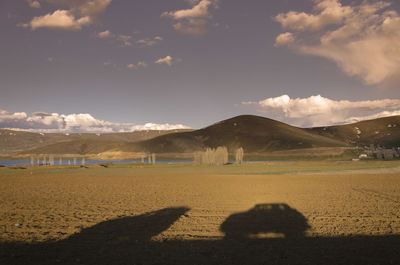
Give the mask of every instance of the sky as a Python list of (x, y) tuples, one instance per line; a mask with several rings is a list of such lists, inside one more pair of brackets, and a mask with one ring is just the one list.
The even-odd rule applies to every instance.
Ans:
[(200, 128), (237, 115), (246, 114), (259, 115), (302, 127), (325, 126), (400, 114), (400, 5), (399, 1), (349, 0), (288, 0), (276, 1), (254, 0), (133, 0), (0, 0), (0, 127), (35, 131), (110, 132), (152, 129)]

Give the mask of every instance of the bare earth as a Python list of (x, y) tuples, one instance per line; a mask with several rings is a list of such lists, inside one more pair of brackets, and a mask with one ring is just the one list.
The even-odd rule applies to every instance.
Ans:
[(257, 264), (380, 264), (400, 264), (400, 163), (392, 162), (369, 164), (344, 164), (317, 162), (294, 162), (285, 164), (273, 163), (238, 165), (219, 167), (205, 167), (186, 165), (167, 165), (152, 167), (133, 166), (101, 168), (39, 168), (20, 170), (0, 168), (0, 258), (8, 264)]

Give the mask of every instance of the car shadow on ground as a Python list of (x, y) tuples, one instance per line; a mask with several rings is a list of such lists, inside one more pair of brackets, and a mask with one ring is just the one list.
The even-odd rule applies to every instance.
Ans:
[(166, 230), (183, 215), (188, 212), (189, 208), (168, 208), (136, 216), (128, 217), (102, 222), (60, 241), (34, 244), (4, 243), (0, 245), (0, 264), (95, 264), (99, 265), (136, 264), (250, 264), (367, 264), (380, 265), (400, 264), (400, 235), (382, 236), (313, 237), (305, 237), (305, 232), (309, 227), (306, 218), (299, 212), (286, 204), (259, 204), (248, 211), (231, 215), (222, 223), (220, 229), (226, 236), (221, 240), (176, 240), (152, 241), (151, 238)]

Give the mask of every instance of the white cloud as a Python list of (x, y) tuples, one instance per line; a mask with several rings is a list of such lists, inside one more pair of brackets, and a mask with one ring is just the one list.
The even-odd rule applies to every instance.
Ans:
[(135, 43), (142, 47), (149, 47), (153, 46), (157, 44), (164, 39), (160, 36), (156, 36), (153, 38), (147, 38), (135, 41), (137, 42)]
[(145, 68), (149, 65), (144, 61), (139, 61), (137, 64), (138, 67), (142, 67)]
[(389, 9), (390, 3), (383, 1), (376, 1), (372, 3), (364, 1), (357, 5), (343, 5), (337, 0), (314, 0), (315, 5), (313, 13), (302, 13), (291, 11), (287, 13), (276, 15), (275, 20), (281, 23), (282, 27), (293, 31), (292, 36), (297, 36), (295, 41), (285, 43), (282, 39), (282, 35), (277, 36), (276, 43), (291, 44), (290, 47), (303, 54), (323, 57), (335, 62), (347, 75), (360, 77), (367, 85), (398, 83), (400, 72), (400, 49), (395, 48), (400, 46), (400, 15), (394, 10)]
[[(40, 28), (47, 28), (56, 29), (77, 31), (82, 29), (82, 26), (87, 26), (97, 21), (99, 15), (103, 13), (107, 7), (111, 2), (111, 0), (48, 0), (46, 1), (52, 4), (61, 4), (66, 5), (70, 8), (66, 10), (58, 9), (51, 13), (35, 17), (28, 23), (21, 23), (17, 26), (29, 27), (33, 30)], [(31, 4), (37, 6), (36, 1), (27, 1)]]
[(348, 123), (353, 123), (364, 120), (368, 120), (375, 119), (379, 118), (392, 116), (396, 116), (400, 115), (400, 110), (396, 110), (398, 111), (384, 111), (374, 114), (368, 116), (360, 117), (353, 117), (347, 118), (345, 122)]
[(95, 119), (91, 114), (72, 114), (66, 115), (55, 113), (50, 113), (36, 112), (29, 116), (23, 112), (10, 113), (0, 109), (0, 128), (4, 128), (42, 132), (99, 132), (103, 133), (108, 132), (125, 132), (145, 130), (162, 130), (185, 129), (190, 128), (181, 124), (163, 124), (147, 123), (143, 125), (138, 125), (130, 123), (116, 123)]
[[(136, 46), (141, 47), (151, 47), (156, 45), (162, 41), (164, 40), (164, 38), (160, 36), (156, 36), (151, 38), (146, 38), (137, 40), (133, 40), (133, 35), (129, 35), (121, 34), (117, 35), (113, 34), (108, 30), (105, 30), (105, 31), (95, 34), (95, 36), (102, 39), (111, 38), (112, 38), (116, 40), (120, 43), (122, 47), (129, 47), (134, 45), (132, 44), (136, 44)], [(132, 34), (136, 34), (138, 32), (136, 32)]]
[(111, 4), (112, 0), (46, 0), (48, 3), (56, 5), (64, 5), (68, 7), (71, 12), (77, 16), (81, 16), (82, 17), (86, 16), (90, 17), (94, 20), (96, 20), (98, 16), (105, 12), (106, 8)]
[(354, 122), (367, 119), (387, 116), (400, 115), (400, 99), (390, 99), (362, 101), (332, 100), (319, 95), (306, 98), (298, 98), (292, 99), (287, 95), (283, 95), (278, 97), (270, 98), (256, 102), (242, 102), (243, 105), (254, 107), (258, 112), (266, 114), (270, 118), (279, 120), (296, 126), (307, 127), (324, 126)]
[(173, 25), (174, 29), (184, 34), (199, 36), (204, 35), (207, 31), (206, 24), (207, 26), (207, 21), (203, 19), (189, 19), (186, 21), (178, 22)]
[(79, 0), (81, 1), (73, 0), (66, 0), (71, 6), (74, 11), (80, 13), (81, 16), (88, 16), (94, 20), (96, 20), (99, 15), (105, 12), (106, 9), (111, 2), (113, 0)]
[(211, 7), (218, 8), (218, 0), (198, 0), (200, 1), (192, 0), (188, 1), (188, 3), (192, 5), (192, 8), (167, 12), (164, 12), (161, 16), (165, 17), (169, 17), (175, 20), (174, 29), (180, 32), (185, 34), (198, 35), (202, 35), (206, 33), (207, 29), (206, 27), (209, 21), (212, 17), (210, 10)]
[(30, 26), (30, 24), (28, 23), (19, 23), (15, 25), (18, 27), (25, 28), (29, 28)]
[(172, 66), (172, 64), (173, 58), (171, 56), (167, 56), (163, 58), (161, 58), (155, 61), (156, 64), (167, 64), (168, 66)]
[(114, 35), (108, 30), (104, 30), (106, 31), (101, 32), (100, 31), (97, 35), (98, 38), (104, 39), (112, 37)]
[(290, 44), (294, 42), (294, 38), (292, 33), (288, 32), (287, 32), (279, 35), (276, 39), (275, 43), (275, 47), (285, 46)]
[(80, 30), (82, 26), (90, 23), (89, 17), (84, 17), (77, 20), (71, 12), (67, 10), (57, 10), (52, 13), (43, 16), (35, 17), (33, 18), (29, 25), (33, 31), (42, 27), (55, 29), (74, 30)]
[(165, 130), (184, 129), (190, 129), (190, 127), (184, 125), (178, 124), (173, 125), (168, 123), (164, 124), (147, 123), (143, 125), (135, 125), (130, 127), (130, 130), (133, 131), (153, 130)]
[(131, 40), (132, 36), (126, 35), (119, 35), (117, 38), (117, 40), (121, 42), (122, 47), (125, 47), (132, 46), (132, 44)]
[(315, 14), (308, 14), (303, 12), (299, 12), (291, 11), (287, 13), (283, 14), (278, 14), (275, 18), (284, 28), (293, 30), (304, 31), (316, 31), (321, 29), (329, 25), (341, 24), (344, 18), (349, 17), (352, 13), (352, 8), (347, 6), (343, 6), (338, 0), (314, 0), (315, 4), (314, 9)]
[(40, 8), (41, 6), (39, 1), (35, 0), (27, 0), (28, 3), (30, 7), (35, 8)]
[(145, 68), (149, 65), (144, 61), (140, 61), (136, 64), (128, 64), (125, 66), (129, 69), (134, 69)]
[(192, 18), (207, 17), (211, 16), (209, 12), (209, 7), (214, 3), (210, 0), (203, 0), (197, 3), (192, 1), (193, 7), (190, 9), (186, 9), (168, 12), (165, 12), (163, 15), (172, 17), (173, 18), (177, 20), (187, 18)]

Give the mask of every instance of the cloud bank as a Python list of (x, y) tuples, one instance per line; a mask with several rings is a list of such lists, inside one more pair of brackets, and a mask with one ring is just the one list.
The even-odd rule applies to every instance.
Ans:
[[(70, 9), (58, 9), (53, 12), (40, 16), (35, 17), (28, 23), (18, 25), (20, 26), (33, 29), (34, 30), (41, 28), (45, 28), (75, 31), (81, 30), (83, 26), (87, 26), (97, 22), (99, 17), (106, 9), (112, 0), (47, 0), (48, 3), (66, 6)], [(40, 7), (40, 3), (37, 1), (27, 1), (33, 7)]]
[(365, 84), (371, 85), (400, 83), (400, 49), (396, 48), (400, 46), (400, 17), (397, 11), (390, 9), (391, 3), (384, 1), (359, 1), (359, 4), (349, 5), (342, 5), (339, 0), (314, 0), (313, 12), (309, 13), (292, 11), (286, 13), (278, 14), (275, 18), (287, 32), (281, 34), (276, 38), (275, 47), (287, 46), (301, 54), (323, 57), (336, 63), (347, 75), (361, 78)]
[(187, 129), (191, 127), (180, 124), (163, 124), (147, 123), (143, 125), (138, 125), (130, 123), (118, 123), (99, 120), (88, 114), (70, 114), (66, 115), (62, 114), (54, 113), (36, 112), (29, 116), (24, 112), (20, 112), (10, 113), (4, 110), (0, 110), (0, 128), (6, 129), (23, 130), (38, 132), (60, 132), (99, 133), (126, 132), (148, 130), (162, 130)]
[(207, 32), (207, 25), (212, 17), (210, 10), (212, 8), (218, 8), (218, 0), (189, 0), (188, 3), (192, 5), (192, 8), (173, 11), (165, 12), (160, 16), (164, 17), (168, 17), (176, 21), (173, 26), (176, 31), (186, 34), (198, 36), (203, 35)]
[(323, 97), (319, 95), (306, 98), (298, 98), (292, 99), (287, 95), (283, 95), (278, 97), (269, 98), (256, 102), (242, 102), (242, 105), (253, 107), (259, 112), (265, 114), (268, 118), (276, 119), (289, 124), (302, 127), (310, 127), (325, 126), (349, 123), (357, 122), (363, 120), (371, 119), (389, 116), (400, 115), (400, 99), (390, 99), (362, 101), (334, 100)]

